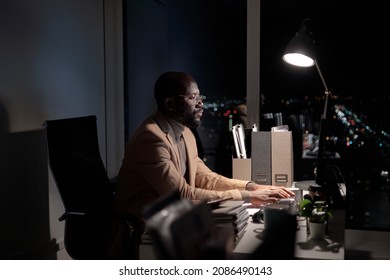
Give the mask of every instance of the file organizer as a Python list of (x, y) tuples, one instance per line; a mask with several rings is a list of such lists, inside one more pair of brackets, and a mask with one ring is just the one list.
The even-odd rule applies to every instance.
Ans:
[(271, 150), (272, 158), (271, 162), (272, 178), (272, 184), (278, 186), (282, 186), (286, 187), (291, 188), (293, 183), (293, 148), (292, 131), (271, 131)]
[(232, 177), (236, 179), (246, 180), (248, 181), (252, 181), (251, 172), (251, 159), (247, 159), (233, 158), (232, 164), (233, 162), (232, 171)]
[(272, 179), (271, 162), (272, 158), (271, 151), (271, 135), (269, 131), (259, 131), (257, 132), (252, 132), (251, 137), (252, 135), (251, 149), (252, 153), (251, 154), (252, 163), (251, 167), (251, 180), (258, 184), (268, 185), (272, 184)]
[(244, 129), (245, 141), (246, 152), (247, 158), (233, 158), (232, 161), (232, 177), (236, 179), (240, 179), (245, 180), (252, 181), (251, 171), (252, 169), (251, 164), (252, 166), (252, 162), (250, 158), (251, 156), (251, 136), (252, 130), (250, 129)]
[(253, 181), (259, 184), (268, 185), (284, 186), (290, 188), (293, 186), (293, 154), (292, 131), (259, 131), (250, 133), (251, 142), (250, 140), (251, 149), (250, 158), (244, 159), (233, 158), (232, 163), (232, 172), (233, 178)]

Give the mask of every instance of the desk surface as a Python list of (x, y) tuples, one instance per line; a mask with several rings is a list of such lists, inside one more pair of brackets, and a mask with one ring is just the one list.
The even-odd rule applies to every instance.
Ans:
[[(334, 218), (329, 223), (328, 230), (328, 234), (323, 240), (311, 240), (307, 233), (306, 222), (307, 221), (298, 216), (298, 222), (299, 228), (296, 233), (295, 256), (296, 259), (333, 259), (340, 260), (345, 258), (344, 245), (344, 231), (345, 225), (344, 221), (345, 215), (345, 210), (334, 210)], [(257, 247), (261, 245), (262, 241), (260, 237), (263, 230), (263, 224), (255, 223), (250, 219), (244, 235), (236, 246), (233, 252), (235, 258), (240, 259), (246, 259)]]

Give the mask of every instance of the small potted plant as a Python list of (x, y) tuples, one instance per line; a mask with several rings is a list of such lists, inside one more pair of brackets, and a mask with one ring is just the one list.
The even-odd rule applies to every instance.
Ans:
[(308, 224), (311, 239), (321, 239), (325, 237), (326, 231), (326, 227), (329, 216), (331, 219), (334, 215), (329, 211), (327, 201), (317, 201), (313, 202), (312, 200), (308, 199), (304, 199), (300, 201), (300, 216), (306, 217)]

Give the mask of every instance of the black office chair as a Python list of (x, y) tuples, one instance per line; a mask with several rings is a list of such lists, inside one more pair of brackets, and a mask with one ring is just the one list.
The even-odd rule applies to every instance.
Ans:
[(66, 212), (58, 219), (65, 222), (65, 229), (64, 238), (65, 248), (70, 257), (74, 259), (107, 259), (107, 254), (112, 218), (112, 207), (114, 187), (109, 179), (99, 151), (96, 116), (87, 116), (64, 119), (50, 120), (45, 121), (43, 125), (46, 130), (49, 160), (50, 167)]

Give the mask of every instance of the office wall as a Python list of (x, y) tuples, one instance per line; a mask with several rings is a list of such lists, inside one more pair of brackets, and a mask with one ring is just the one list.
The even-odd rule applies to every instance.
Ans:
[(107, 91), (107, 83), (105, 70), (107, 50), (107, 41), (104, 23), (105, 5), (116, 1), (90, 0), (0, 0), (0, 259), (20, 259), (41, 258), (48, 254), (52, 248), (62, 244), (64, 223), (57, 220), (63, 212), (63, 206), (47, 165), (46, 143), (42, 127), (43, 120), (94, 114), (98, 120), (99, 141), (103, 161), (106, 162), (106, 151), (112, 147), (106, 148), (106, 139), (111, 138), (106, 135), (108, 110), (106, 105)]

